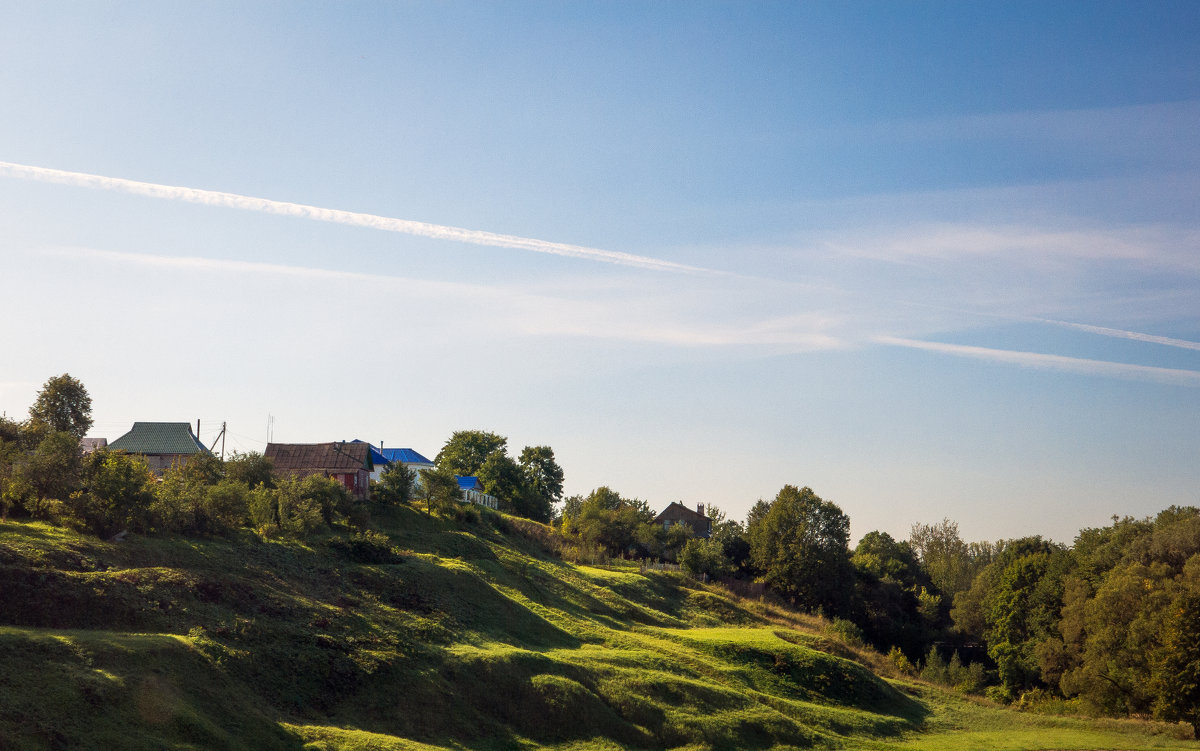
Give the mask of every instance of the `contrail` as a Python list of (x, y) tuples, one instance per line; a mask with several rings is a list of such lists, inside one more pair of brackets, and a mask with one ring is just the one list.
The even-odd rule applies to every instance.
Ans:
[(1001, 362), (1034, 368), (1139, 380), (1146, 380), (1176, 385), (1200, 386), (1200, 371), (1139, 365), (1022, 351), (1004, 350), (973, 346), (941, 343), (887, 336), (879, 336), (872, 338), (876, 343), (996, 362)]
[(1040, 322), (1110, 337), (1130, 339), (1131, 340), (1193, 350), (1200, 351), (1200, 343), (1191, 341), (1124, 330), (1050, 319), (1032, 319)]
[(719, 275), (724, 272), (639, 255), (522, 237), (375, 215), (279, 201), (230, 193), (167, 185), (4, 162), (0, 162), (0, 175), (44, 182), (111, 191), (225, 208), (232, 208), (401, 233), (434, 239), (458, 241), (485, 246), (517, 249), (602, 262), (651, 270), (696, 274)]

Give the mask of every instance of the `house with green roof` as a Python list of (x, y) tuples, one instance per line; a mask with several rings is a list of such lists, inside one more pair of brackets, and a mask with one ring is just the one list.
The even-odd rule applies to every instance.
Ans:
[(135, 422), (131, 430), (108, 445), (108, 450), (120, 450), (130, 454), (143, 455), (151, 471), (160, 476), (173, 465), (183, 463), (195, 455), (211, 453), (194, 435), (189, 422)]

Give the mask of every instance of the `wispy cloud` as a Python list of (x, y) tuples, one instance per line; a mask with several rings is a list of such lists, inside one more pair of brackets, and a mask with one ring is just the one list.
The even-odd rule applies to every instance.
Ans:
[(1135, 380), (1151, 381), (1175, 385), (1200, 386), (1200, 371), (1139, 365), (1023, 351), (1004, 350), (974, 346), (942, 343), (887, 336), (878, 336), (873, 339), (876, 343), (934, 352), (956, 356), (1017, 365), (1031, 368)]
[(1191, 341), (1119, 329), (1048, 319), (1032, 319), (1039, 322), (1105, 336), (1192, 350), (1200, 351), (1200, 343)]
[(435, 239), (456, 241), (491, 247), (508, 248), (595, 261), (651, 270), (698, 274), (722, 274), (713, 270), (645, 256), (523, 237), (287, 202), (223, 192), (160, 184), (4, 162), (0, 162), (0, 176), (118, 192), (225, 208), (231, 208), (400, 233)]
[(838, 253), (877, 260), (896, 261), (919, 258), (951, 259), (960, 258), (1001, 257), (1022, 263), (1051, 261), (1056, 259), (1124, 260), (1139, 261), (1155, 260), (1195, 265), (1193, 258), (1181, 256), (1176, 250), (1181, 247), (1194, 247), (1195, 233), (1179, 233), (1161, 227), (1066, 229), (1013, 225), (982, 225), (939, 223), (888, 230), (858, 237), (852, 236), (829, 241), (828, 247)]
[(575, 337), (657, 344), (681, 347), (783, 347), (793, 350), (829, 349), (843, 345), (830, 331), (838, 322), (814, 314), (736, 324), (726, 320), (715, 322), (703, 313), (691, 316), (687, 311), (690, 300), (666, 293), (661, 286), (648, 286), (639, 293), (618, 298), (543, 294), (508, 285), (491, 285), (416, 279), (389, 275), (226, 259), (153, 255), (79, 247), (47, 249), (44, 254), (173, 272), (262, 276), (324, 283), (349, 282), (361, 289), (384, 288), (389, 298), (419, 302), (424, 309), (452, 301), (450, 317), (466, 315), (496, 334), (532, 337)]

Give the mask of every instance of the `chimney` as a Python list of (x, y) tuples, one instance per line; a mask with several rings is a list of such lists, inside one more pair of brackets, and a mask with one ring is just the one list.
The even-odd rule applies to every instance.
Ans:
[(698, 512), (701, 516), (705, 516), (705, 504), (701, 503), (697, 503), (697, 514)]

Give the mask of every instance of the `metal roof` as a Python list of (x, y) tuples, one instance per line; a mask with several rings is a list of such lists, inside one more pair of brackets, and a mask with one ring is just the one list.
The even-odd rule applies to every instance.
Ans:
[(152, 455), (182, 455), (208, 453), (208, 449), (195, 437), (188, 422), (135, 422), (131, 430), (108, 445), (109, 450), (120, 450), (135, 454)]
[(268, 443), (263, 455), (271, 460), (275, 469), (288, 472), (310, 472), (314, 471), (335, 472), (352, 472), (361, 469), (372, 470), (369, 445), (364, 443), (340, 442), (336, 443), (306, 444), (286, 444)]
[(472, 476), (460, 477), (456, 476), (458, 484), (461, 490), (477, 490), (481, 492), (483, 491), (483, 486), (476, 476)]
[(413, 449), (409, 448), (397, 448), (395, 449), (384, 449), (383, 452), (386, 458), (390, 461), (399, 461), (405, 464), (435, 464), (433, 462)]
[(364, 443), (369, 446), (372, 460), (374, 464), (384, 466), (398, 461), (404, 464), (422, 464), (433, 465), (434, 463), (413, 449), (409, 448), (386, 448), (380, 449), (370, 443), (356, 438), (353, 443)]

